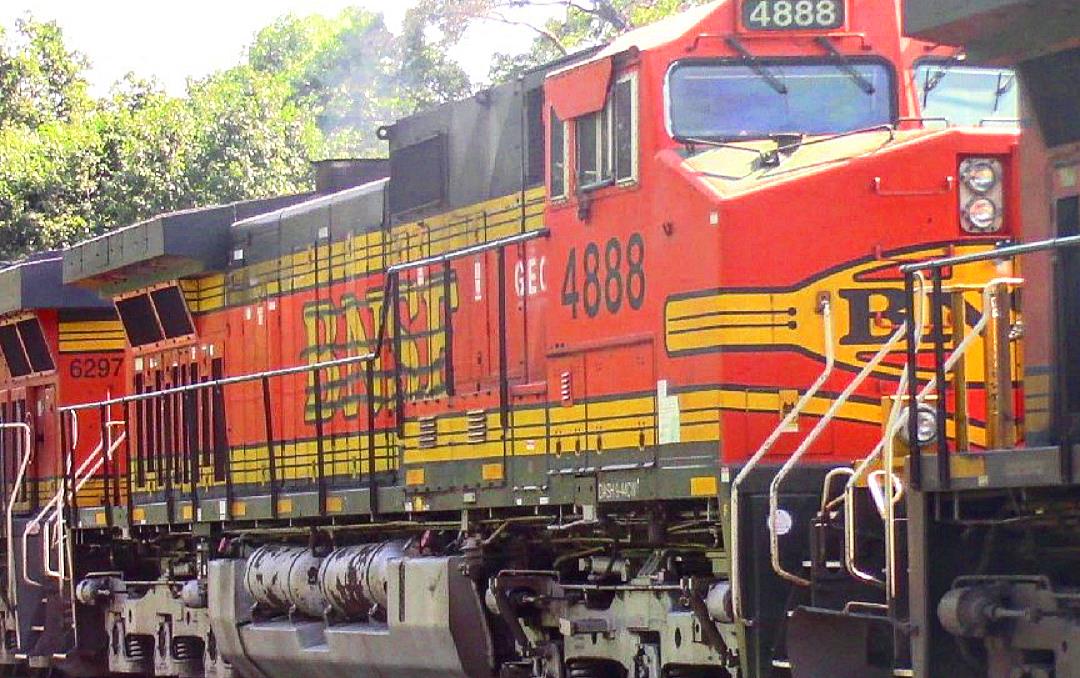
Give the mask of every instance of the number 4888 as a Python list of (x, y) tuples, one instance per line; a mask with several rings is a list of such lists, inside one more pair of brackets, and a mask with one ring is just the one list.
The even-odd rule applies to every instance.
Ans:
[(589, 318), (597, 317), (603, 307), (611, 314), (617, 314), (625, 307), (639, 311), (644, 301), (646, 284), (644, 267), (645, 241), (640, 233), (632, 233), (624, 246), (618, 238), (611, 238), (602, 246), (593, 242), (587, 243), (581, 256), (580, 270), (582, 282), (579, 288), (579, 264), (577, 248), (571, 248), (568, 255), (561, 293), (561, 304), (571, 307), (572, 317), (577, 318), (579, 303)]
[(836, 28), (843, 24), (843, 0), (748, 0), (744, 5), (744, 21), (748, 28), (760, 30), (773, 30), (819, 28)]

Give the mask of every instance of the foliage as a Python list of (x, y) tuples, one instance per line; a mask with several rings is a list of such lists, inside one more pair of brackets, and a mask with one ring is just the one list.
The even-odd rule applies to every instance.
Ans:
[(70, 120), (91, 107), (84, 74), (88, 62), (81, 54), (67, 49), (64, 44), (61, 29), (54, 23), (40, 23), (28, 18), (16, 20), (14, 35), (8, 40), (4, 30), (0, 26), (0, 127), (15, 124), (34, 126), (57, 120)]
[(22, 18), (11, 37), (0, 31), (0, 259), (10, 259), (32, 251), (59, 246), (166, 211), (309, 190), (311, 158), (385, 154), (375, 128), (424, 106), (468, 94), (470, 85), (462, 70), (429, 45), (421, 32), (395, 39), (378, 15), (351, 8), (332, 18), (286, 16), (261, 31), (251, 44), (245, 63), (189, 83), (186, 97), (168, 96), (157, 83), (130, 75), (118, 82), (108, 96), (95, 101), (87, 93), (87, 58), (66, 48), (57, 25)]
[[(536, 34), (528, 50), (521, 54), (496, 54), (488, 77), (494, 82), (504, 81), (530, 69), (582, 48), (607, 42), (619, 34), (650, 23), (692, 6), (701, 4), (707, 0), (419, 0), (411, 12), (422, 17), (441, 35), (441, 44), (444, 50), (464, 39), (470, 27), (478, 25), (524, 25)], [(548, 10), (557, 14), (546, 21), (532, 22), (521, 19), (526, 10)]]
[[(400, 33), (395, 36), (379, 14), (352, 7), (333, 17), (285, 15), (256, 34), (241, 64), (188, 83), (186, 96), (169, 96), (158, 83), (128, 75), (98, 100), (88, 95), (87, 57), (66, 47), (60, 26), (26, 17), (6, 31), (0, 26), (0, 260), (65, 244), (168, 211), (310, 189), (310, 159), (384, 155), (386, 146), (375, 135), (377, 127), (424, 108), (469, 95), (472, 87), (463, 69), (446, 54), (477, 24), (528, 25), (537, 36), (524, 55), (495, 55), (491, 74), (505, 78), (581, 47), (599, 42), (701, 0), (417, 0), (406, 14)], [(538, 8), (551, 20), (528, 23)]]
[(470, 94), (470, 84), (462, 69), (429, 44), (415, 23), (406, 23), (400, 36), (392, 35), (380, 15), (350, 7), (334, 18), (288, 15), (259, 32), (249, 51), (249, 63), (255, 71), (284, 83), (291, 92), (290, 101), (311, 114), (323, 136), (312, 140), (308, 151), (313, 157), (342, 155), (355, 156), (379, 155), (385, 152), (375, 135), (377, 127), (426, 107)]

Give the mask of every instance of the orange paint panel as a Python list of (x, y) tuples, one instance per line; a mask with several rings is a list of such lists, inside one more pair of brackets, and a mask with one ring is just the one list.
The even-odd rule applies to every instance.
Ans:
[(613, 57), (603, 57), (574, 66), (549, 76), (545, 84), (545, 94), (547, 101), (551, 104), (559, 118), (566, 121), (601, 110), (605, 105), (608, 87), (613, 71)]

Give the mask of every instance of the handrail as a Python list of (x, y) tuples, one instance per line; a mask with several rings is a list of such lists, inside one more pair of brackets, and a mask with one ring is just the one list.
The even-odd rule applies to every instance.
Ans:
[(854, 493), (857, 484), (883, 451), (888, 437), (897, 433), (904, 424), (897, 419), (899, 411), (899, 394), (905, 392), (908, 378), (905, 370), (898, 384), (897, 392), (886, 420), (886, 433), (869, 455), (857, 465), (845, 488), (844, 497), (844, 566), (850, 575), (865, 582), (885, 588), (886, 582), (867, 571), (860, 569), (857, 562), (856, 523), (856, 513)]
[(1067, 247), (1080, 246), (1080, 235), (1074, 235), (1000, 247), (990, 250), (906, 264), (899, 266), (900, 272), (905, 274), (949, 267), (976, 262), (997, 260), (1011, 258), (1019, 255)]
[(854, 473), (854, 469), (844, 466), (834, 468), (828, 471), (823, 482), (822, 496), (819, 515), (823, 516), (834, 507), (843, 501), (843, 492), (835, 498), (830, 498), (830, 492), (832, 488), (832, 484), (835, 478), (843, 475), (850, 476)]
[(860, 371), (834, 400), (829, 408), (802, 442), (786, 461), (770, 483), (769, 494), (769, 517), (767, 523), (770, 539), (770, 557), (773, 570), (780, 577), (801, 586), (810, 586), (810, 581), (786, 570), (781, 564), (779, 534), (777, 527), (779, 510), (779, 490), (783, 481), (835, 417), (839, 410), (892, 350), (906, 333), (906, 321), (894, 333), (871, 359), (867, 361)]
[[(954, 369), (957, 362), (974, 342), (976, 335), (981, 335), (985, 330), (991, 318), (999, 317), (993, 292), (999, 287), (1013, 285), (1018, 286), (1024, 283), (1023, 277), (999, 276), (986, 283), (983, 293), (983, 312), (975, 330), (958, 344), (953, 352), (939, 368), (938, 374), (928, 381), (924, 393), (937, 388), (944, 394), (946, 374)], [(894, 503), (892, 499), (892, 488), (890, 484), (889, 489), (889, 500), (885, 502), (886, 513), (885, 540), (887, 596), (891, 599), (895, 598), (897, 585), (897, 565), (894, 510)], [(893, 437), (886, 446), (885, 461), (885, 468), (889, 470), (895, 468), (893, 452)], [(910, 403), (908, 410), (909, 430), (914, 431), (914, 419), (919, 399), (914, 403)], [(946, 455), (944, 421), (939, 422), (941, 454)], [(911, 366), (910, 372), (917, 377), (917, 364)], [(943, 412), (944, 401), (939, 398), (939, 412)], [(917, 439), (913, 444), (918, 445)]]
[[(885, 588), (886, 582), (869, 572), (859, 569), (857, 562), (856, 537), (856, 512), (854, 502), (854, 488), (883, 449), (889, 431), (898, 431), (902, 423), (897, 423), (899, 397), (907, 388), (908, 371), (902, 373), (885, 425), (887, 436), (882, 438), (869, 455), (857, 465), (845, 488), (844, 497), (844, 565), (849, 574), (858, 579)], [(913, 285), (917, 282), (919, 299), (922, 303), (912, 311), (915, 322), (913, 331), (915, 345), (921, 344), (925, 332), (927, 316), (927, 304), (925, 279), (921, 272), (915, 271)]]
[[(229, 385), (262, 381), (268, 433), (272, 430), (269, 421), (269, 389), (266, 382), (269, 378), (297, 374), (313, 374), (316, 408), (320, 414), (315, 419), (317, 450), (317, 468), (320, 514), (325, 513), (327, 489), (324, 478), (321, 389), (320, 376), (323, 370), (350, 365), (366, 364), (369, 389), (373, 394), (373, 365), (382, 358), (387, 339), (400, 344), (401, 322), (398, 311), (400, 275), (409, 270), (426, 266), (441, 265), (448, 267), (451, 260), (496, 249), (502, 258), (505, 248), (549, 235), (549, 229), (541, 228), (418, 260), (391, 265), (386, 269), (383, 282), (383, 297), (388, 302), (381, 305), (373, 349), (363, 354), (253, 373), (224, 377), (218, 373), (210, 380), (128, 395), (57, 408), (61, 416), (76, 415), (80, 411), (146, 401), (213, 389), (217, 390)], [(368, 398), (369, 414), (368, 440), (371, 451), (369, 457), (369, 488), (372, 499), (372, 514), (376, 511), (374, 412), (374, 398)], [(403, 426), (404, 403), (400, 381), (400, 365), (395, 365), (394, 383), (398, 405), (395, 409), (398, 430)], [(225, 493), (227, 507), (231, 507), (232, 487), (228, 457), (226, 457)], [(166, 509), (172, 519), (172, 488), (166, 482)], [(191, 502), (197, 501), (194, 478), (191, 487)], [(268, 448), (273, 469), (272, 441), (268, 439)], [(270, 484), (273, 495), (276, 480), (271, 476)], [(391, 322), (395, 336), (389, 336)], [(399, 352), (396, 346), (392, 349), (393, 355)]]
[[(903, 407), (900, 396), (906, 391), (909, 377), (906, 369), (900, 379), (887, 422), (885, 434), (867, 457), (856, 467), (855, 472), (849, 481), (845, 493), (845, 567), (850, 574), (859, 579), (884, 586), (889, 585), (889, 567), (886, 572), (886, 580), (881, 580), (869, 573), (859, 569), (855, 549), (856, 519), (854, 505), (854, 490), (866, 475), (868, 470), (885, 451), (885, 467), (891, 470), (893, 456), (892, 451), (894, 438), (905, 424), (910, 413), (936, 388), (937, 376), (932, 377), (919, 392), (914, 403), (909, 403), (907, 407), (908, 415), (901, 418), (899, 414)], [(982, 288), (984, 303), (983, 312), (973, 328), (955, 348), (945, 363), (945, 372), (950, 371), (984, 330), (991, 316), (990, 310), (992, 305), (990, 290), (1001, 284), (1021, 284), (1024, 279), (1012, 277), (998, 277), (987, 282)], [(890, 487), (889, 500), (885, 504), (887, 514), (891, 514), (893, 492)], [(917, 340), (921, 341), (923, 333), (918, 327)], [(920, 326), (925, 320), (924, 314), (920, 314)], [(889, 549), (889, 535), (885, 546)], [(892, 526), (887, 525), (885, 530), (890, 531)]]
[[(66, 491), (62, 488), (58, 489), (53, 497), (31, 521), (23, 532), (23, 579), (29, 583), (41, 585), (36, 581), (30, 579), (26, 558), (27, 535), (36, 527), (40, 525), (46, 531), (42, 538), (43, 570), (54, 578), (63, 577), (62, 572), (52, 569), (49, 553), (49, 523), (63, 524), (63, 506), (72, 492), (78, 492), (102, 466), (102, 450), (105, 446), (104, 439), (86, 457), (75, 471), (75, 489)], [(127, 434), (122, 434), (116, 443), (112, 444), (107, 452), (110, 460), (123, 441)], [(106, 426), (123, 426), (126, 422), (118, 421), (107, 421)], [(63, 530), (57, 533), (57, 548), (63, 541)], [(89, 472), (85, 470), (94, 462), (96, 458), (97, 462)], [(51, 516), (45, 517), (50, 511), (54, 511)], [(69, 468), (72, 460), (69, 456), (68, 464)], [(59, 566), (63, 569), (63, 558)]]
[(13, 516), (15, 505), (23, 484), (30, 461), (33, 455), (32, 440), (32, 428), (28, 422), (0, 422), (0, 429), (17, 429), (22, 430), (24, 438), (23, 452), (16, 478), (11, 491), (6, 508), (6, 538), (7, 544), (8, 588), (6, 598), (9, 606), (14, 612), (16, 616), (16, 646), (21, 646), (20, 626), (17, 621), (18, 609), (18, 602), (17, 585), (15, 571), (15, 561), (13, 531)]
[(795, 421), (801, 412), (829, 378), (835, 365), (835, 348), (833, 344), (833, 334), (831, 308), (831, 302), (826, 297), (821, 303), (826, 359), (826, 364), (824, 370), (776, 427), (742, 468), (732, 483), (730, 492), (731, 518), (731, 542), (730, 546), (731, 560), (731, 582), (733, 616), (736, 621), (744, 621), (743, 613), (739, 547), (740, 537), (739, 487), (750, 473), (760, 462), (787, 428)]
[[(50, 546), (49, 542), (50, 538), (48, 524), (53, 521), (54, 516), (45, 519), (45, 515), (60, 503), (63, 496), (64, 491), (61, 487), (32, 520), (27, 523), (23, 530), (21, 540), (22, 546), (21, 559), (23, 580), (28, 584), (42, 586), (40, 582), (30, 577), (28, 562), (28, 540), (30, 534), (35, 534), (39, 531), (44, 530), (42, 535), (43, 553), (43, 568), (46, 574), (53, 575), (48, 554)], [(92, 451), (90, 456), (99, 454), (104, 444), (101, 444)], [(83, 469), (82, 465), (79, 470)]]
[[(58, 569), (52, 569), (50, 553), (51, 547), (50, 523), (56, 523), (58, 527), (56, 544), (58, 551), (62, 553), (63, 535), (63, 516), (62, 509), (66, 499), (64, 490), (60, 489), (25, 528), (22, 535), (22, 568), (24, 581), (36, 585), (42, 585), (29, 576), (27, 549), (28, 543), (28, 535), (33, 533), (35, 528), (43, 530), (42, 539), (43, 571), (53, 578), (65, 578), (64, 566), (65, 562), (61, 554)], [(106, 453), (102, 454), (105, 440), (98, 444), (76, 470), (74, 488), (66, 493), (78, 493), (102, 466), (106, 456), (111, 460), (126, 438), (126, 432), (120, 434), (116, 440), (111, 442)], [(105, 424), (110, 427), (119, 427), (127, 425), (125, 421), (109, 421)], [(46, 516), (52, 510), (52, 515)], [(87, 470), (92, 463), (93, 467)]]
[(882, 469), (878, 469), (871, 472), (867, 477), (868, 488), (879, 514), (884, 521), (886, 516), (885, 497), (885, 489), (886, 482), (892, 482), (891, 501), (894, 506), (903, 497), (904, 491), (903, 480), (895, 473)]

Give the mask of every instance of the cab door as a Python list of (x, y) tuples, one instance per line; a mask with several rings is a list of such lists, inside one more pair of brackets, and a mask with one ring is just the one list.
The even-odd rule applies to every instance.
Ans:
[(55, 382), (27, 387), (27, 411), (26, 420), (31, 426), (31, 457), (26, 474), (26, 500), (29, 509), (34, 510), (59, 489), (60, 476), (64, 467), (59, 454), (57, 400), (57, 391)]
[[(2, 489), (2, 504), (6, 507), (15, 488), (17, 475), (24, 450), (24, 440), (22, 431), (16, 428), (0, 428), (0, 489)], [(23, 386), (0, 390), (0, 422), (7, 424), (26, 421), (26, 390)], [(18, 492), (17, 507), (26, 504), (25, 486)]]

